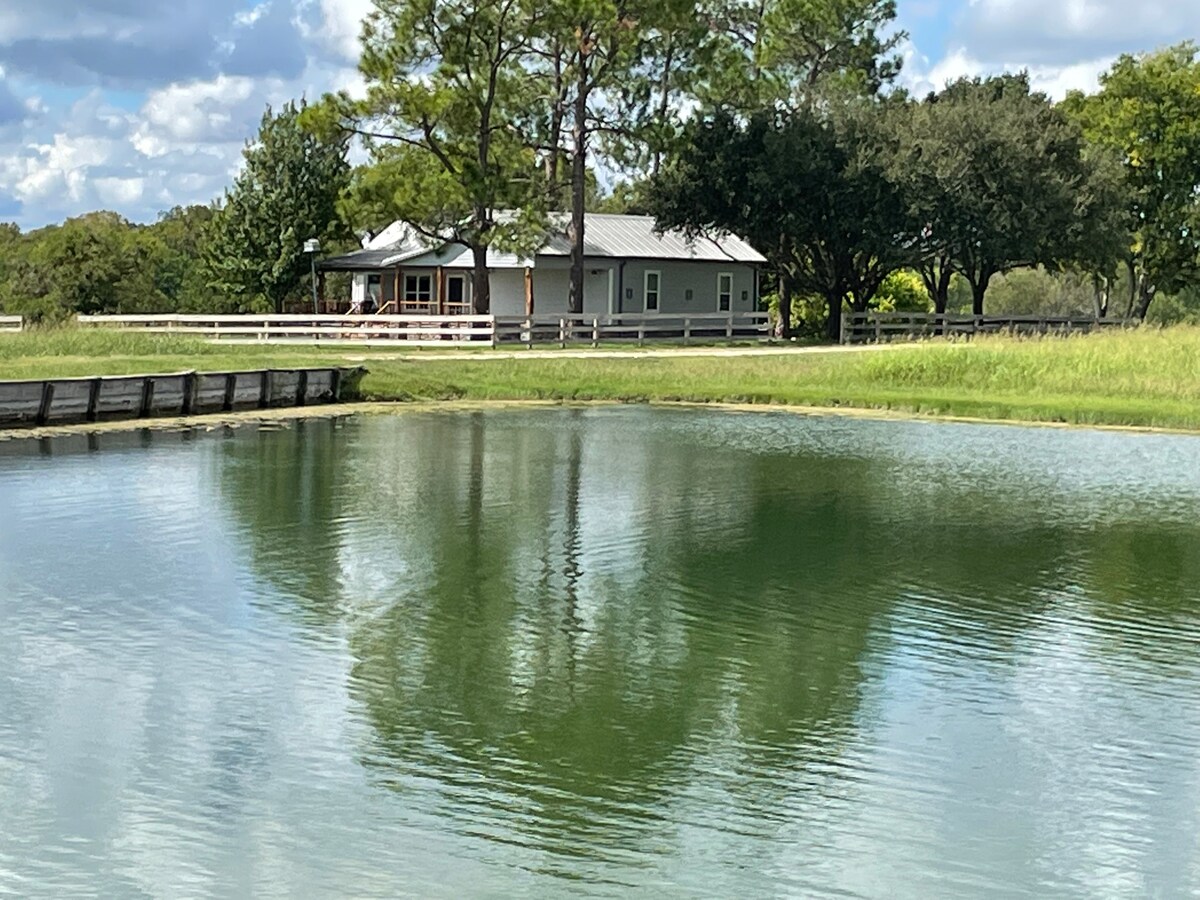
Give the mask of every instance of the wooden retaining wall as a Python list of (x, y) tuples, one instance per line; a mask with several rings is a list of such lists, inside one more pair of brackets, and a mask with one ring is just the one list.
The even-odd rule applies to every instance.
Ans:
[(0, 428), (27, 427), (144, 418), (185, 416), (255, 409), (326, 404), (357, 398), (363, 368), (327, 368), (323, 369), (271, 370), (208, 373), (188, 372), (160, 375), (113, 376), (0, 382)]

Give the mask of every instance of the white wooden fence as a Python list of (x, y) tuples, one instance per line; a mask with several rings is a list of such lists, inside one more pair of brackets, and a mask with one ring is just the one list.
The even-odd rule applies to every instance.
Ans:
[(908, 312), (868, 312), (847, 314), (842, 322), (842, 343), (880, 343), (936, 336), (969, 336), (982, 333), (1053, 334), (1087, 333), (1105, 328), (1134, 327), (1141, 323), (1137, 320), (1117, 319), (1100, 319), (1080, 316), (994, 315), (983, 316)]
[(23, 318), (20, 316), (12, 316), (6, 315), (0, 317), (0, 332), (19, 332), (23, 330)]
[(720, 313), (716, 314), (634, 314), (624, 315), (442, 316), (381, 315), (363, 316), (319, 315), (102, 315), (77, 317), (81, 325), (196, 336), (223, 342), (318, 343), (353, 342), (361, 346), (394, 346), (397, 342), (429, 346), (431, 342), (459, 341), (530, 346), (543, 344), (596, 346), (602, 342), (715, 342), (762, 339), (770, 336), (766, 313)]

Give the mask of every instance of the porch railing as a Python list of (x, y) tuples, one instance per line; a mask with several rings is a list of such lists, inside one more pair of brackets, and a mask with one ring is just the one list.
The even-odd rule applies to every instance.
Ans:
[(80, 316), (77, 321), (83, 326), (116, 328), (201, 337), (216, 341), (290, 343), (356, 342), (360, 345), (393, 345), (399, 342), (426, 345), (432, 342), (456, 341), (531, 346), (541, 344), (573, 345), (621, 342), (642, 344), (649, 342), (713, 343), (761, 339), (769, 336), (768, 316), (764, 313), (667, 314), (489, 316), (470, 315), (442, 316), (382, 315), (360, 316), (322, 315), (112, 315)]

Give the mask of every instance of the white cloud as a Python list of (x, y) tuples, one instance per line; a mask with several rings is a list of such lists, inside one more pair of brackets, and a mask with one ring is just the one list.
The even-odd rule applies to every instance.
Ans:
[[(136, 0), (91, 0), (81, 7), (79, 0), (0, 0), (0, 215), (32, 228), (96, 208), (111, 208), (137, 221), (152, 220), (160, 210), (179, 204), (211, 202), (223, 192), (240, 166), (243, 143), (255, 134), (264, 109), (304, 96), (314, 99), (331, 90), (363, 90), (356, 68), (361, 21), (372, 7), (371, 0), (181, 0), (167, 6)], [(86, 85), (89, 91), (80, 99), (76, 91), (63, 92), (69, 85)], [(111, 88), (130, 88), (113, 95)]]
[(989, 63), (972, 55), (963, 47), (958, 47), (932, 66), (929, 60), (910, 48), (905, 51), (905, 65), (902, 71), (901, 84), (917, 97), (942, 89), (947, 84), (962, 78), (981, 77), (1006, 71), (1028, 71), (1033, 88), (1057, 100), (1074, 90), (1089, 92), (1098, 89), (1100, 75), (1111, 66), (1115, 58), (1109, 57), (1061, 66), (1033, 65), (1017, 60)]
[(1087, 0), (973, 0), (965, 9), (959, 31), (960, 40), (976, 57), (992, 65), (1015, 60), (1026, 66), (1060, 69), (1078, 65), (1081, 60), (1107, 59), (1125, 52), (1148, 51), (1200, 35), (1200, 2), (1193, 0)]
[(327, 46), (345, 62), (357, 62), (360, 48), (360, 39), (363, 23), (373, 8), (373, 0), (320, 0), (320, 8), (322, 16), (322, 30)]

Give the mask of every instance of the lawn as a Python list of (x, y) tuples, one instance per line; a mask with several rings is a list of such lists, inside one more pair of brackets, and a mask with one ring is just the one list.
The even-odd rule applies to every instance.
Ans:
[(369, 399), (411, 401), (468, 400), (686, 401), (853, 408), (924, 415), (1200, 430), (1200, 328), (1150, 329), (1062, 339), (984, 338), (962, 343), (932, 343), (861, 353), (759, 353), (736, 356), (672, 356), (634, 359), (606, 357), (602, 351), (579, 358), (541, 352), (522, 359), (495, 358), (443, 359), (437, 351), (399, 360), (395, 350), (217, 345), (189, 339), (108, 331), (67, 328), (0, 337), (0, 379), (274, 367), (362, 363), (370, 370), (362, 388)]

